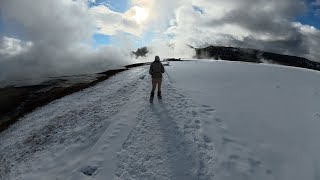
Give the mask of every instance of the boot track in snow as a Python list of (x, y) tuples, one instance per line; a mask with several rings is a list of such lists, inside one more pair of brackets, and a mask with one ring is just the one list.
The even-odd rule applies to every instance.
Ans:
[[(148, 66), (143, 66), (120, 74), (96, 86), (54, 102), (29, 114), (21, 121), (5, 132), (0, 139), (5, 144), (0, 150), (1, 162), (6, 162), (4, 176), (19, 179), (36, 179), (42, 177), (49, 179), (149, 179), (214, 179), (214, 151), (213, 144), (209, 141), (205, 141), (201, 133), (201, 111), (172, 84), (165, 74), (163, 84), (163, 100), (155, 99), (153, 104), (149, 104), (149, 95), (151, 88), (151, 80), (147, 73)], [(23, 148), (19, 144), (28, 144), (29, 137), (40, 137), (39, 141), (46, 141), (42, 144), (30, 144)], [(10, 163), (19, 166), (14, 170), (9, 170)], [(40, 148), (31, 152), (27, 151), (32, 146)], [(5, 152), (4, 148), (11, 148), (16, 150)], [(42, 137), (44, 133), (49, 133), (49, 137)], [(50, 128), (55, 128), (52, 134)], [(29, 119), (34, 121), (28, 122)]]

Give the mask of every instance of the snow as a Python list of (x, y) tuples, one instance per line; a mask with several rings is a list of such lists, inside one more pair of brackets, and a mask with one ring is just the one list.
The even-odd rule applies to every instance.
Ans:
[(204, 113), (202, 118), (203, 134), (209, 141), (213, 141), (216, 147), (217, 153), (216, 179), (256, 179), (307, 180), (320, 179), (320, 145), (318, 141), (320, 134), (320, 108), (320, 72), (280, 66), (230, 62), (217, 62), (203, 61), (201, 62), (170, 63), (171, 67), (167, 69), (169, 76), (175, 84), (182, 91), (196, 103), (214, 110), (214, 115)]
[(274, 179), (289, 180), (309, 180), (320, 179), (320, 145), (317, 140), (320, 134), (320, 72), (289, 67), (233, 62), (203, 60), (204, 61), (172, 62), (166, 68), (163, 83), (163, 100), (156, 100), (151, 105), (148, 100), (152, 82), (148, 74), (148, 66), (138, 67), (121, 73), (95, 86), (55, 101), (27, 115), (0, 135), (0, 179), (121, 179), (170, 179), (265, 180)]
[(167, 79), (164, 79), (163, 91), (166, 96), (163, 101), (157, 101), (151, 106), (148, 100), (151, 86), (151, 79), (147, 76), (149, 66), (144, 66), (121, 73), (96, 86), (63, 98), (33, 112), (22, 119), (1, 135), (0, 139), (1, 145), (0, 150), (1, 172), (2, 178), (15, 179), (155, 179), (210, 179), (213, 175), (213, 144), (204, 142), (200, 134), (200, 121), (190, 100), (175, 90), (174, 86)]

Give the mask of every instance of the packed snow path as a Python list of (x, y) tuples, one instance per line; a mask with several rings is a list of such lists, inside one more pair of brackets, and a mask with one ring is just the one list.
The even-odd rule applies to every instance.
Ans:
[(147, 66), (132, 69), (121, 73), (95, 86), (53, 102), (34, 111), (0, 134), (0, 179), (81, 179), (113, 179), (117, 180), (166, 179), (267, 180), (320, 180), (320, 145), (319, 141), (320, 131), (320, 72), (298, 68), (270, 65), (220, 61), (204, 61), (172, 62), (166, 69), (163, 85), (163, 100), (155, 99), (154, 104), (148, 103), (151, 84)]
[(163, 100), (155, 99), (154, 104), (148, 103), (151, 81), (147, 73), (149, 68), (145, 66), (123, 72), (96, 86), (55, 101), (44, 107), (40, 108), (28, 115), (1, 135), (0, 140), (1, 144), (0, 151), (0, 179), (140, 179), (213, 179), (214, 151), (213, 144), (209, 141), (204, 141), (200, 128), (200, 111), (204, 111), (210, 115), (215, 110), (209, 107), (198, 108), (183, 94), (174, 87), (169, 78), (165, 75), (163, 85)]

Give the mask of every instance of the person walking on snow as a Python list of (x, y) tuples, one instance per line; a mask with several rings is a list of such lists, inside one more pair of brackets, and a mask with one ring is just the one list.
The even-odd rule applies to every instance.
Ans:
[(150, 98), (150, 103), (153, 103), (154, 94), (157, 84), (158, 86), (158, 94), (157, 94), (159, 99), (161, 99), (162, 98), (161, 91), (162, 75), (165, 71), (164, 67), (160, 61), (160, 60), (159, 56), (155, 56), (155, 60), (151, 65), (149, 71), (149, 73), (152, 77), (152, 90)]

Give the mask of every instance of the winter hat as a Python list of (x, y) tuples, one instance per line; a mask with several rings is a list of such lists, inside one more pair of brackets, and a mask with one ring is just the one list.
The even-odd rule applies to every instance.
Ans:
[(160, 61), (160, 57), (159, 56), (155, 56), (155, 61)]

